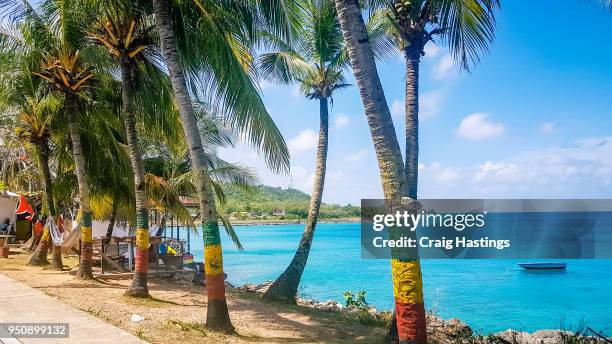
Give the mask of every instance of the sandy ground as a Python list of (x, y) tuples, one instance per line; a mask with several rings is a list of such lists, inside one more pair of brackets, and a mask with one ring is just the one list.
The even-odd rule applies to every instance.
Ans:
[[(7, 259), (0, 259), (0, 272), (12, 278), (23, 282), (74, 307), (88, 312), (151, 343), (357, 343), (381, 343), (385, 332), (383, 328), (365, 326), (351, 321), (342, 314), (317, 310), (306, 307), (265, 303), (253, 294), (234, 290), (228, 291), (228, 303), (233, 324), (238, 332), (234, 335), (227, 335), (208, 331), (203, 326), (206, 315), (207, 301), (204, 288), (187, 285), (181, 285), (162, 278), (150, 279), (149, 286), (152, 299), (145, 300), (130, 298), (123, 295), (130, 280), (100, 281), (78, 281), (66, 272), (49, 271), (44, 268), (24, 266), (29, 255), (23, 254), (13, 254)], [(64, 258), (64, 265), (71, 268), (77, 265), (76, 258)], [(139, 314), (146, 319), (138, 322), (131, 321), (132, 314)], [(23, 307), (27, 307), (26, 299)]]

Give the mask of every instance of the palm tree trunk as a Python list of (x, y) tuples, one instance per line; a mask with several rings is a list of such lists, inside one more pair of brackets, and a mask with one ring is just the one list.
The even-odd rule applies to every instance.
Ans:
[(110, 243), (116, 220), (117, 207), (117, 203), (118, 201), (116, 195), (113, 199), (112, 211), (109, 219), (109, 223), (105, 237), (105, 243), (108, 245)]
[[(54, 202), (52, 187), (52, 182), (49, 164), (49, 145), (46, 139), (40, 144), (39, 157), (41, 164), (41, 169), (43, 174), (45, 197), (50, 218), (50, 221), (56, 221), (57, 214)], [(50, 268), (54, 270), (63, 270), (63, 266), (61, 250), (61, 246), (53, 245), (53, 251), (52, 260)]]
[(153, 0), (156, 25), (159, 33), (163, 53), (177, 101), (185, 135), (190, 149), (190, 157), (194, 170), (198, 171), (197, 178), (198, 193), (200, 198), (200, 204), (205, 256), (205, 276), (208, 301), (206, 327), (213, 330), (228, 332), (235, 332), (230, 319), (225, 294), (225, 288), (221, 245), (217, 214), (214, 195), (212, 190), (208, 168), (197, 123), (178, 52), (170, 16), (170, 0)]
[(147, 197), (145, 191), (145, 181), (141, 155), (139, 150), (136, 129), (134, 109), (134, 82), (132, 75), (134, 65), (126, 55), (121, 58), (122, 92), (124, 122), (135, 186), (136, 214), (137, 219), (136, 234), (135, 272), (131, 283), (126, 292), (127, 295), (137, 297), (149, 297), (147, 282), (148, 278), (149, 239)]
[[(408, 194), (410, 198), (417, 199), (418, 189), (418, 162), (419, 146), (418, 133), (419, 89), (419, 80), (420, 50), (405, 50), (406, 68), (406, 86), (405, 105), (406, 127), (406, 162), (405, 169), (408, 188)], [(388, 334), (388, 338), (393, 339), (398, 339), (398, 334), (395, 310), (392, 315), (391, 324)]]
[[(48, 144), (44, 138), (42, 142), (34, 142), (43, 179), (43, 184), (45, 195), (45, 200), (48, 212), (52, 219), (56, 216), (52, 193), (52, 184), (50, 170), (48, 160)], [(39, 266), (47, 264), (47, 257), (51, 239), (47, 228), (45, 228), (37, 247), (30, 259), (28, 265)], [(59, 257), (59, 262), (56, 261), (57, 257), (53, 254), (52, 268), (57, 269), (62, 267), (61, 262), (61, 254)]]
[(92, 268), (92, 255), (93, 251), (92, 244), (92, 222), (89, 198), (89, 188), (85, 170), (85, 160), (81, 144), (80, 129), (77, 110), (78, 112), (76, 95), (69, 93), (65, 93), (65, 110), (68, 120), (70, 136), (75, 164), (75, 168), (78, 184), (80, 208), (81, 243), (80, 262), (76, 277), (82, 279), (93, 279)]
[[(392, 201), (396, 201), (408, 195), (406, 180), (402, 158), (390, 113), (378, 75), (374, 58), (360, 9), (358, 1), (354, 0), (335, 0), (341, 27), (366, 113), (379, 163), (379, 167), (385, 199)], [(412, 260), (405, 259), (392, 255), (392, 272), (399, 339), (401, 343), (427, 344), (420, 263), (418, 259)]]
[(418, 128), (419, 122), (418, 118), (419, 106), (419, 56), (415, 57), (406, 51), (406, 86), (405, 105), (406, 127), (406, 160), (405, 167), (406, 179), (408, 186), (408, 196), (413, 199), (417, 199), (418, 175), (418, 157), (419, 151)]
[(290, 303), (295, 303), (295, 298), (300, 281), (307, 262), (314, 235), (319, 213), (325, 181), (326, 168), (328, 145), (328, 102), (326, 97), (320, 100), (320, 128), (317, 153), (315, 177), (306, 226), (297, 250), (289, 266), (269, 288), (263, 296), (264, 299), (280, 301)]
[(43, 266), (48, 264), (47, 258), (49, 245), (51, 238), (48, 227), (44, 227), (44, 228), (41, 234), (40, 239), (33, 254), (32, 255), (27, 265), (36, 266)]

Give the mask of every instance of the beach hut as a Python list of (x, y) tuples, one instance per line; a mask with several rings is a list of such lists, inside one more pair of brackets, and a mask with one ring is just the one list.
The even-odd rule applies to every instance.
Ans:
[(28, 240), (31, 236), (32, 229), (31, 221), (26, 217), (34, 215), (33, 214), (27, 213), (16, 215), (15, 213), (20, 200), (20, 195), (9, 191), (2, 191), (0, 194), (0, 221), (3, 222), (7, 219), (9, 219), (15, 230), (15, 240)]
[(11, 192), (6, 191), (2, 191), (0, 194), (0, 221), (4, 221), (6, 219), (12, 219), (16, 209), (17, 205), (18, 195)]

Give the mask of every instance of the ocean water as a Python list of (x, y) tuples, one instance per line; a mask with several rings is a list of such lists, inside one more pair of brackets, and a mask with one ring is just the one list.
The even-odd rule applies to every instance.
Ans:
[[(574, 329), (583, 324), (612, 336), (612, 260), (568, 260), (567, 272), (531, 273), (517, 266), (517, 260), (423, 260), (422, 264), (426, 309), (432, 309), (444, 319), (459, 317), (482, 335), (511, 328), (527, 331), (552, 328)], [(360, 236), (359, 223), (344, 224), (319, 224), (317, 228), (311, 252), (299, 291), (302, 296), (321, 301), (332, 299), (343, 302), (343, 291), (367, 291), (366, 300), (380, 309), (392, 309), (393, 303), (390, 264), (388, 260), (362, 259), (360, 255)], [(258, 283), (275, 279), (286, 267), (292, 258), (302, 233), (303, 225), (277, 225), (273, 226), (235, 226), (245, 251), (238, 251), (226, 234), (222, 234), (225, 269), (229, 281), (235, 285)], [(191, 234), (191, 250), (196, 261), (203, 261), (202, 237)], [(186, 238), (186, 232), (181, 229), (181, 238)]]

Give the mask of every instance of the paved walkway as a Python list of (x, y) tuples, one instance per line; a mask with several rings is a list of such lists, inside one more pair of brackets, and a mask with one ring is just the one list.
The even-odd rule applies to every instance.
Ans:
[(32, 323), (69, 323), (69, 337), (52, 339), (16, 338), (6, 338), (6, 335), (0, 335), (0, 344), (13, 344), (22, 343), (27, 344), (86, 343), (104, 343), (139, 344), (146, 343), (133, 335), (85, 312), (71, 307), (58, 300), (22, 283), (0, 274), (0, 323), (21, 323), (25, 322)]

